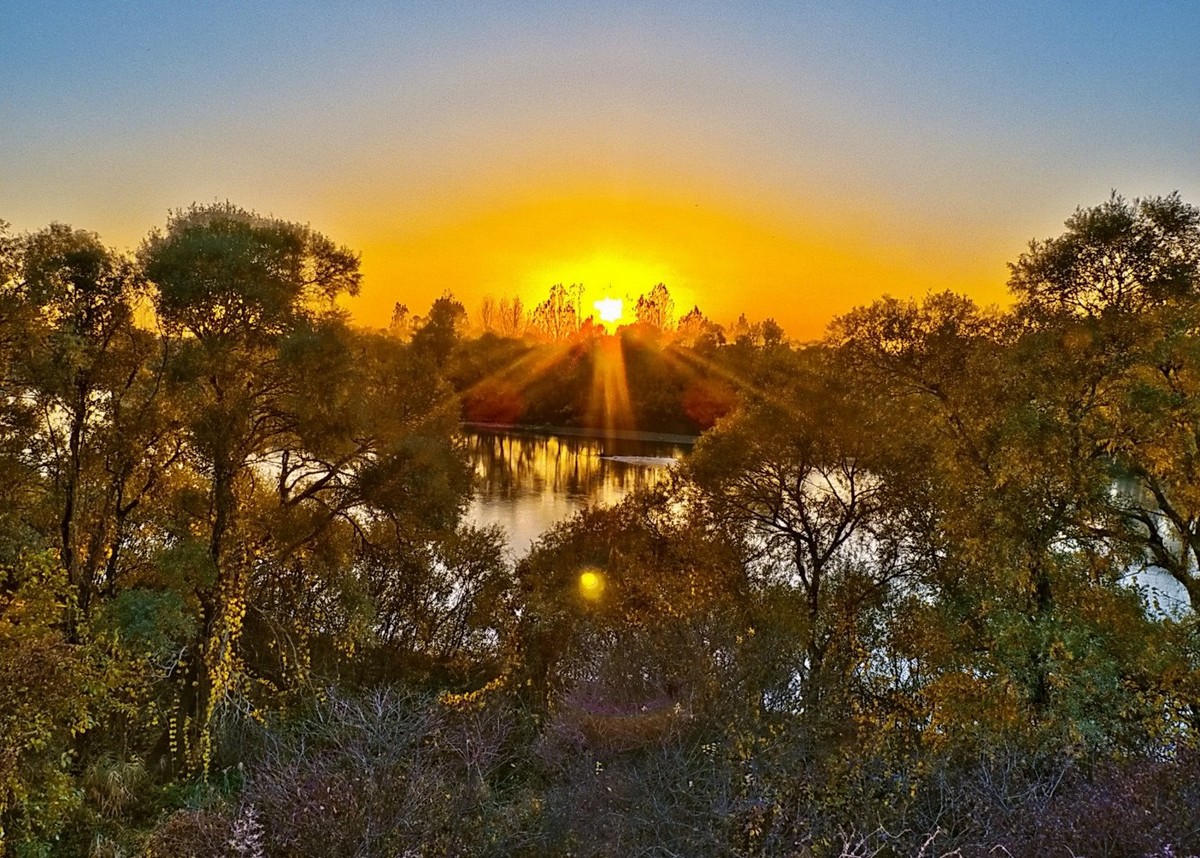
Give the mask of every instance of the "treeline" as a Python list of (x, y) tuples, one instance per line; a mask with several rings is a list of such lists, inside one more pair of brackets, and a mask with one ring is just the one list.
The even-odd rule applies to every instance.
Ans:
[[(731, 388), (733, 401), (668, 483), (558, 525), (513, 565), (498, 533), (463, 526), (469, 479), (453, 430), (479, 381), (554, 363), (573, 345), (457, 335), (450, 297), (406, 337), (351, 331), (331, 302), (358, 284), (355, 256), (309, 230), (218, 205), (179, 212), (129, 260), (105, 250), (94, 236), (60, 227), (5, 240), (0, 340), (4, 394), (0, 536), (0, 819), (13, 854), (178, 855), (1044, 855), (1179, 856), (1200, 853), (1200, 637), (1195, 610), (1200, 594), (1200, 210), (1173, 196), (1132, 202), (1116, 196), (1069, 219), (1063, 236), (1035, 243), (1011, 266), (1012, 309), (1001, 313), (947, 292), (914, 302), (886, 298), (836, 319), (823, 343), (799, 349), (780, 342), (646, 345), (657, 363), (704, 368)], [(592, 339), (595, 379), (619, 357), (631, 377), (632, 335)]]
[(461, 399), (464, 419), (471, 423), (643, 431), (695, 435), (709, 428), (735, 406), (738, 388), (764, 354), (787, 345), (782, 328), (771, 318), (752, 323), (743, 315), (727, 330), (695, 307), (677, 319), (668, 286), (659, 283), (636, 299), (629, 322), (601, 324), (582, 305), (582, 286), (552, 285), (547, 298), (526, 313), (520, 298), (484, 299), (474, 322), (464, 305), (448, 293), (435, 301), (426, 316), (411, 316), (406, 305), (397, 304), (387, 334), (413, 343), (430, 353)]

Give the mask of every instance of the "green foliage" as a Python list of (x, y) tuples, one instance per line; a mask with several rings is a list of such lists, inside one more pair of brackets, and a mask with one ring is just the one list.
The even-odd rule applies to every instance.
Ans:
[(168, 545), (158, 552), (154, 559), (156, 568), (165, 585), (181, 593), (202, 592), (212, 587), (216, 580), (216, 570), (206, 545), (199, 540), (186, 538)]
[(1141, 312), (1180, 299), (1194, 298), (1200, 278), (1200, 209), (1183, 202), (1178, 193), (1169, 196), (1130, 201), (1114, 193), (1106, 203), (1090, 208), (1079, 208), (1066, 223), (1067, 230), (1061, 237), (1031, 242), (1029, 251), (1011, 266), (1010, 287), (1020, 300), (1019, 310), (1034, 318), (1059, 316), (1092, 317)]
[(228, 203), (194, 207), (171, 214), (165, 232), (153, 231), (139, 252), (146, 277), (157, 285), (156, 306), (163, 322), (178, 326), (200, 338), (279, 335), (301, 322), (331, 311), (333, 300), (341, 294), (356, 294), (359, 285), (358, 256), (307, 227), (263, 217)]
[(194, 636), (196, 629), (196, 619), (193, 612), (188, 609), (182, 597), (176, 592), (138, 588), (125, 590), (105, 604), (96, 621), (97, 630), (102, 634), (111, 635), (125, 648), (143, 654), (155, 661), (166, 659), (186, 645)]
[(83, 645), (68, 643), (65, 634), (67, 615), (73, 596), (64, 571), (48, 554), (30, 555), (0, 570), (0, 708), (0, 851), (7, 840), (20, 853), (34, 854), (38, 844), (48, 844), (58, 835), (67, 817), (81, 801), (71, 776), (75, 739), (95, 724), (100, 678), (93, 651)]

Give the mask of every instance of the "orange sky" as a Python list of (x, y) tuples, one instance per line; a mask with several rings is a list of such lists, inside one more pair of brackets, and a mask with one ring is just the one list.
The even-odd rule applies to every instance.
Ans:
[(772, 316), (799, 340), (819, 337), (832, 316), (888, 293), (907, 296), (950, 288), (967, 292), (983, 304), (1005, 300), (1005, 269), (1001, 248), (989, 247), (976, 254), (963, 253), (950, 236), (926, 237), (924, 248), (898, 239), (882, 226), (848, 212), (805, 220), (799, 215), (681, 191), (623, 189), (618, 195), (604, 187), (537, 188), (502, 199), (448, 201), (443, 208), (416, 220), (402, 217), (364, 228), (356, 247), (361, 249), (365, 284), (362, 296), (347, 303), (358, 320), (383, 325), (397, 300), (419, 314), (434, 297), (449, 289), (474, 311), (483, 297), (520, 297), (529, 308), (544, 297), (551, 283), (583, 283), (586, 307), (605, 296), (634, 299), (660, 281), (668, 285), (679, 314), (698, 304), (709, 317), (726, 324), (743, 312), (753, 321)]

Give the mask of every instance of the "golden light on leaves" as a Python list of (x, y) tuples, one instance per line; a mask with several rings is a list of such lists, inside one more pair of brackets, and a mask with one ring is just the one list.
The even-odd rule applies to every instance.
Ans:
[(608, 323), (615, 323), (621, 321), (623, 316), (623, 301), (619, 298), (613, 298), (606, 296), (605, 298), (595, 301), (593, 305), (598, 314), (601, 321)]
[(605, 581), (602, 575), (598, 571), (592, 570), (586, 570), (579, 575), (579, 590), (582, 596), (586, 599), (594, 601), (599, 599), (603, 594), (605, 587)]

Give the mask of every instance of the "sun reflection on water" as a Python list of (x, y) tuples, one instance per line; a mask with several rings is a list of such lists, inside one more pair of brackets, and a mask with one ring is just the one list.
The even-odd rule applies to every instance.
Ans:
[(512, 548), (519, 555), (527, 549), (530, 543), (553, 525), (589, 505), (613, 505), (637, 488), (651, 485), (669, 474), (670, 461), (682, 457), (689, 447), (684, 444), (481, 431), (464, 434), (476, 479), (476, 491), (468, 512), (468, 519), (479, 525), (500, 524), (508, 530)]

